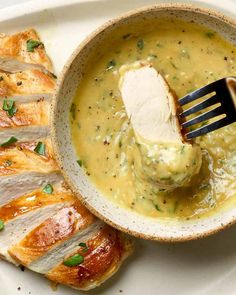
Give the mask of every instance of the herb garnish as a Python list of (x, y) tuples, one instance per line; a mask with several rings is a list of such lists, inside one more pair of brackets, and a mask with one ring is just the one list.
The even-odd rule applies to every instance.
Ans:
[(52, 194), (53, 192), (53, 186), (50, 184), (48, 184), (43, 188), (43, 192), (47, 194)]
[(76, 104), (72, 103), (70, 108), (70, 112), (74, 121), (75, 118), (76, 116)]
[(85, 249), (82, 250), (83, 254), (84, 253), (88, 251), (88, 247), (86, 243), (81, 242), (80, 244), (79, 242), (79, 246)]
[(34, 150), (35, 152), (43, 156), (45, 156), (45, 144), (41, 142), (38, 142), (38, 143)]
[(8, 167), (10, 167), (12, 165), (12, 161), (10, 160), (6, 160), (5, 162), (5, 166)]
[(79, 254), (76, 254), (72, 256), (63, 262), (64, 265), (70, 267), (76, 266), (84, 262), (84, 258), (83, 256)]
[(178, 68), (171, 60), (170, 63), (171, 64), (173, 68), (178, 69)]
[(78, 159), (80, 160), (77, 160), (77, 163), (81, 168), (83, 164), (82, 160)]
[(125, 40), (127, 40), (131, 35), (131, 33), (128, 33), (124, 35), (121, 37)]
[(113, 60), (109, 61), (107, 65), (106, 70), (110, 70), (116, 66), (116, 62), (113, 58)]
[(180, 153), (183, 154), (184, 152), (185, 146), (183, 145), (180, 150)]
[(2, 147), (6, 147), (16, 142), (17, 142), (17, 138), (16, 138), (13, 136), (9, 138), (10, 139), (0, 145)]
[(215, 35), (215, 33), (213, 32), (208, 32), (204, 35), (206, 35), (206, 37), (210, 38), (210, 39), (214, 37)]
[(137, 42), (137, 45), (138, 49), (142, 50), (144, 47), (144, 43), (143, 39), (139, 39)]
[(173, 207), (172, 213), (175, 213), (179, 204), (178, 200), (177, 202), (176, 200)]
[(7, 112), (7, 113), (9, 117), (13, 117), (16, 112), (17, 112), (17, 107), (16, 109), (14, 100), (3, 100), (3, 105), (2, 109)]
[(162, 211), (157, 204), (154, 204), (156, 210), (160, 212), (162, 212)]
[(2, 231), (4, 229), (5, 225), (4, 226), (4, 221), (0, 219), (0, 231)]
[(150, 54), (149, 57), (150, 58), (154, 59), (157, 58), (157, 55), (153, 54)]
[(29, 52), (33, 52), (35, 48), (39, 47), (40, 45), (44, 46), (45, 45), (41, 42), (37, 40), (29, 39), (29, 41), (28, 39), (26, 43), (27, 51)]

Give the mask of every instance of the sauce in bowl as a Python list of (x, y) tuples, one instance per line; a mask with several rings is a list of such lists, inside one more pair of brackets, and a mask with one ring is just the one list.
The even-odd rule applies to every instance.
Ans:
[(191, 91), (223, 77), (235, 75), (236, 48), (213, 31), (197, 24), (170, 19), (157, 19), (152, 25), (148, 24), (118, 32), (115, 38), (93, 56), (89, 63), (70, 109), (72, 139), (78, 158), (78, 164), (85, 170), (87, 175), (95, 184), (98, 189), (115, 202), (148, 217), (197, 218), (216, 210), (236, 196), (236, 184), (235, 180), (236, 166), (236, 123), (194, 140), (202, 148), (203, 160), (199, 175), (194, 176), (189, 184), (169, 192), (164, 191), (157, 192), (150, 189), (140, 188), (143, 184), (135, 179), (132, 167), (136, 151), (133, 129), (126, 114), (119, 89), (119, 68), (123, 65), (132, 63), (138, 60), (147, 60), (165, 77), (171, 87), (176, 93), (180, 97)]

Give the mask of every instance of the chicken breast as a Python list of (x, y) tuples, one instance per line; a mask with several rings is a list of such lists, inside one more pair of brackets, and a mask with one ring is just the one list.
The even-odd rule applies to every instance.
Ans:
[(12, 35), (7, 35), (1, 34), (0, 39), (0, 68), (5, 71), (13, 73), (30, 69), (38, 69), (42, 71), (47, 70), (52, 72), (52, 66), (51, 62), (46, 54), (45, 50), (44, 45), (39, 39), (38, 35), (34, 29), (29, 29), (29, 30)]
[(177, 115), (176, 97), (161, 74), (156, 71), (150, 64), (144, 61), (140, 61), (120, 68), (120, 89), (127, 115), (129, 118), (134, 131), (137, 145), (136, 150), (132, 153), (134, 165), (134, 173), (138, 182), (137, 186), (141, 191), (156, 188), (156, 191), (163, 190), (172, 190), (178, 187), (188, 184), (193, 175), (197, 174), (201, 166), (201, 150), (199, 146), (186, 142), (181, 134), (181, 130)]
[[(55, 86), (55, 78), (44, 73), (38, 70), (27, 70), (19, 73), (11, 74), (0, 72), (0, 97), (4, 97), (8, 96), (17, 95), (39, 94), (48, 93), (53, 93)], [(1, 71), (1, 66), (0, 69)]]
[[(7, 73), (1, 72), (0, 77), (0, 256), (4, 259), (17, 265), (21, 264), (32, 270), (42, 274), (55, 282), (64, 284), (77, 289), (88, 290), (100, 285), (118, 270), (124, 259), (130, 255), (133, 248), (132, 241), (128, 237), (113, 229), (92, 215), (71, 192), (64, 180), (56, 163), (49, 135), (49, 107), (50, 99), (55, 87), (55, 78), (47, 72), (32, 68), (32, 64), (52, 70), (42, 45), (37, 46), (31, 54), (25, 50), (25, 44), (30, 37), (38, 40), (33, 30), (3, 38), (0, 42), (0, 57), (4, 60), (11, 57), (16, 66), (29, 66), (29, 70), (15, 73)], [(6, 70), (4, 63), (0, 63), (0, 70)], [(10, 72), (18, 71), (15, 66), (10, 68)]]

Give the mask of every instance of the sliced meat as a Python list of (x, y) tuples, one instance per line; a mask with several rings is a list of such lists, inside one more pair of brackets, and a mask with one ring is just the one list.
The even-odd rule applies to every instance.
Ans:
[(7, 35), (1, 34), (0, 41), (0, 69), (10, 72), (15, 72), (22, 71), (27, 69), (34, 68), (47, 69), (48, 71), (52, 71), (52, 66), (51, 62), (46, 54), (45, 50), (44, 45), (40, 40), (38, 35), (34, 29), (29, 29), (29, 30), (12, 35)]
[(27, 171), (19, 174), (15, 174), (4, 176), (0, 176), (0, 206), (2, 206), (21, 196), (29, 193), (39, 188), (43, 187), (48, 183), (53, 185), (57, 182), (62, 181), (63, 177), (59, 171), (55, 171), (50, 173), (46, 172), (46, 173), (35, 172), (31, 171)]
[(121, 92), (123, 101), (126, 109), (127, 115), (129, 117), (137, 137), (141, 137), (147, 141), (153, 142), (174, 143), (183, 143), (183, 138), (180, 129), (180, 125), (177, 117), (176, 100), (168, 85), (160, 73), (158, 73), (153, 67), (139, 62), (129, 66), (125, 66), (121, 68)]
[[(55, 77), (47, 71), (51, 69), (51, 65), (46, 55), (42, 44), (32, 43), (33, 50), (27, 50), (27, 40), (39, 41), (38, 35), (32, 30), (10, 36), (0, 37), (0, 69), (14, 73), (0, 72), (0, 212), (0, 218), (5, 224), (5, 228), (0, 230), (0, 254), (2, 258), (16, 264), (21, 264), (58, 282), (80, 289), (90, 289), (99, 285), (110, 276), (115, 273), (123, 261), (132, 251), (132, 247), (130, 239), (96, 219), (76, 198), (65, 183), (56, 163), (49, 136), (49, 102), (55, 87)], [(80, 242), (88, 243), (91, 249), (91, 256), (87, 255), (86, 261), (89, 274), (84, 275), (78, 267), (73, 268), (66, 267), (62, 264), (65, 258), (78, 251), (82, 251)], [(14, 101), (18, 110), (12, 115), (6, 110), (2, 110), (5, 98)], [(74, 274), (75, 270), (80, 270), (81, 274), (78, 279)]]
[(121, 76), (120, 81), (120, 89), (125, 108), (133, 128), (137, 145), (131, 155), (133, 157), (135, 181), (138, 192), (142, 194), (148, 191), (156, 191), (171, 190), (188, 184), (193, 176), (199, 172), (201, 166), (202, 160), (201, 150), (199, 146), (186, 142), (182, 136), (177, 114), (176, 98), (164, 78), (149, 63), (140, 61), (130, 65), (121, 67), (120, 72)]
[(0, 73), (0, 97), (10, 96), (15, 95), (25, 95), (34, 94), (53, 93), (55, 86), (55, 78), (46, 74), (39, 70), (29, 70), (13, 74), (4, 73)]
[(10, 128), (24, 126), (31, 126), (29, 125), (36, 126), (46, 126), (49, 124), (50, 106), (49, 102), (41, 100), (34, 102), (21, 104), (16, 102), (10, 98), (3, 101), (7, 103), (13, 101), (14, 103), (14, 108), (16, 108), (16, 112), (13, 116), (9, 115), (8, 111), (3, 110), (1, 106), (0, 108), (0, 129), (5, 128)]
[[(3, 230), (0, 235), (0, 256), (5, 259), (15, 263), (14, 259), (11, 258), (8, 252), (8, 249), (21, 240), (26, 235), (36, 227), (47, 219), (52, 216), (66, 204), (59, 202), (54, 202), (56, 203), (46, 206), (44, 206), (35, 210), (31, 211), (26, 214), (19, 215), (19, 216), (6, 222)], [(0, 214), (0, 219), (4, 219), (4, 214), (2, 217)]]
[[(65, 284), (65, 283), (74, 288), (84, 290), (89, 290), (99, 285), (110, 277), (115, 272), (116, 272), (125, 257), (124, 253), (128, 254), (131, 250), (132, 245), (115, 230), (107, 226), (105, 226), (89, 239), (86, 242), (87, 251), (84, 251), (84, 247), (80, 247), (75, 251), (73, 251), (64, 258), (65, 260), (70, 257), (76, 254), (80, 254), (84, 257), (84, 261), (79, 266), (69, 267), (63, 264), (63, 262), (56, 266), (55, 268), (48, 272), (46, 276), (50, 279), (59, 283)], [(84, 238), (79, 241), (84, 241)]]
[(61, 184), (59, 183), (53, 186), (53, 192), (49, 194), (43, 191), (43, 187), (29, 193), (11, 201), (4, 205), (0, 209), (0, 219), (6, 222), (15, 218), (19, 216), (43, 207), (58, 203), (66, 203), (68, 202), (73, 203), (74, 201), (73, 195), (67, 191), (61, 189)]
[(10, 128), (0, 128), (0, 145), (7, 141), (12, 137), (16, 138), (18, 142), (25, 142), (39, 139), (47, 137), (50, 133), (49, 130), (49, 126), (22, 126), (24, 127)]
[(65, 241), (58, 245), (39, 259), (30, 264), (29, 267), (31, 270), (45, 274), (47, 274), (50, 270), (54, 268), (63, 261), (66, 256), (77, 249), (82, 248), (78, 245), (82, 242), (86, 243), (87, 241), (98, 233), (100, 229), (104, 227), (105, 224), (101, 221), (97, 219), (95, 220), (94, 218), (94, 222), (91, 225), (86, 227), (80, 231), (76, 231), (76, 233), (69, 239)]
[(9, 99), (11, 99), (17, 103), (21, 104), (25, 103), (29, 103), (43, 101), (51, 101), (52, 95), (51, 93), (41, 93), (43, 94), (37, 93), (39, 94), (35, 93), (37, 94), (19, 95), (11, 95), (10, 97), (6, 95), (5, 97), (0, 97), (0, 104), (3, 105), (3, 101), (8, 98)]
[(58, 167), (53, 157), (53, 153), (51, 144), (51, 140), (45, 139), (41, 141), (40, 140), (40, 144), (44, 146), (44, 155), (38, 153), (35, 150), (39, 143), (38, 141), (29, 142), (16, 144), (7, 148), (0, 148), (0, 176), (3, 176), (28, 172), (49, 173), (56, 171), (58, 171)]
[(53, 247), (55, 252), (55, 247), (59, 245), (62, 242), (72, 237), (78, 232), (89, 226), (89, 225), (95, 221), (95, 219), (82, 204), (76, 201), (72, 205), (61, 209), (55, 215), (48, 219), (36, 228), (17, 244), (12, 247), (9, 251), (10, 255), (16, 260), (20, 263), (29, 266), (29, 264), (38, 259), (49, 252)]

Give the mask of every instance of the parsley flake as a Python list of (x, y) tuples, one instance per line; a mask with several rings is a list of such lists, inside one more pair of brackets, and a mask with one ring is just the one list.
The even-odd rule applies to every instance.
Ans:
[(27, 51), (30, 52), (34, 52), (34, 49), (40, 46), (40, 45), (44, 46), (45, 45), (41, 42), (37, 40), (29, 39), (28, 41), (27, 39), (26, 45)]
[(17, 142), (17, 138), (16, 138), (13, 136), (11, 137), (5, 142), (0, 145), (2, 147), (6, 147), (16, 142)]
[(45, 156), (45, 147), (46, 147), (44, 143), (40, 142), (39, 141), (37, 145), (34, 150), (34, 151), (40, 155)]
[(0, 219), (0, 231), (2, 231), (4, 229), (5, 225), (4, 226), (4, 221)]
[(63, 262), (64, 265), (70, 267), (76, 266), (84, 262), (84, 258), (83, 256), (79, 254), (76, 254), (72, 256)]
[(7, 113), (9, 117), (13, 117), (17, 111), (17, 107), (16, 109), (14, 100), (5, 100), (7, 99), (3, 100), (3, 104), (2, 109), (7, 112)]
[(53, 192), (53, 186), (50, 184), (48, 184), (43, 188), (43, 192), (47, 194), (52, 194)]

